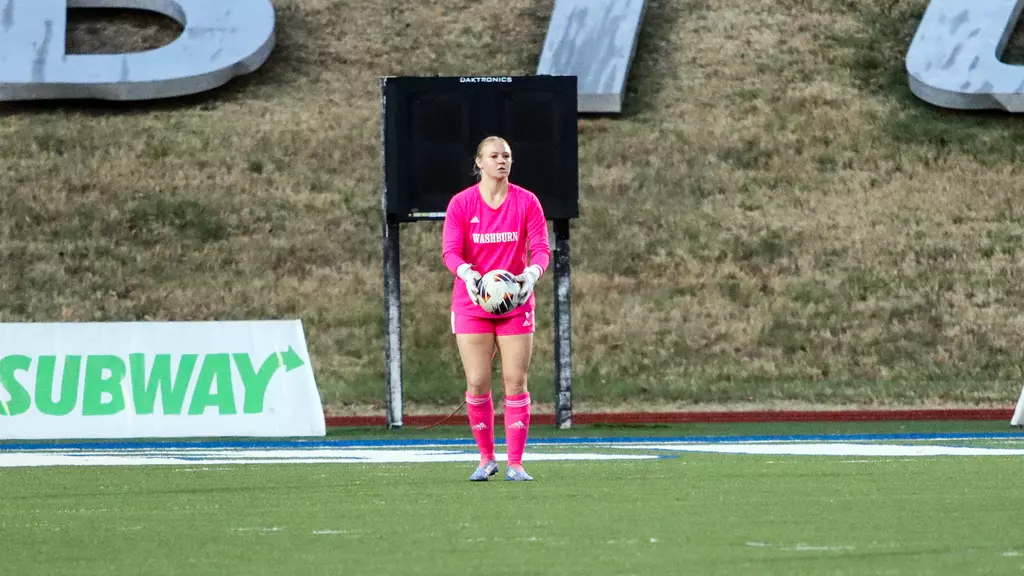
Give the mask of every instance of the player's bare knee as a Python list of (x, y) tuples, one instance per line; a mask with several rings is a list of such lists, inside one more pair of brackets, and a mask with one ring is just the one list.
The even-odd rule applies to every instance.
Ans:
[(524, 373), (513, 373), (504, 375), (503, 376), (503, 386), (506, 396), (513, 396), (523, 394), (527, 392), (527, 375)]
[(491, 390), (491, 380), (488, 374), (486, 377), (481, 376), (471, 377), (467, 377), (467, 393), (474, 396), (480, 396), (488, 394)]

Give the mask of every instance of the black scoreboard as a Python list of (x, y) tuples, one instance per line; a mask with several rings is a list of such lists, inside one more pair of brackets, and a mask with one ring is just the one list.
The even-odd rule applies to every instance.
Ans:
[(508, 141), (512, 151), (513, 163), (509, 181), (536, 193), (549, 221), (578, 218), (577, 78), (573, 76), (473, 77), (388, 77), (382, 79), (385, 200), (386, 216), (401, 221), (442, 219), (452, 196), (478, 181), (473, 171), (476, 146), (487, 136), (499, 136)]

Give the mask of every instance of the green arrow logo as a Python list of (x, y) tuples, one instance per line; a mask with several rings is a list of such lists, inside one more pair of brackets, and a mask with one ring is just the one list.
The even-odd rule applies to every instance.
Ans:
[(290, 345), (288, 350), (282, 353), (278, 352), (277, 354), (279, 362), (279, 366), (284, 366), (288, 372), (289, 372), (304, 365), (302, 358), (298, 354)]

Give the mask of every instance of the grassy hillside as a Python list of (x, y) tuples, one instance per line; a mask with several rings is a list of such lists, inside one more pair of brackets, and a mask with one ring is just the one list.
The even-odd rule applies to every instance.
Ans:
[[(581, 218), (573, 223), (573, 339), (577, 405), (629, 404), (1010, 404), (1019, 390), (1024, 352), (1024, 199), (1021, 195), (1024, 120), (1005, 115), (944, 112), (916, 100), (907, 89), (902, 59), (927, 0), (650, 0), (622, 116), (580, 118)], [(397, 1), (277, 0), (280, 44), (263, 70), (209, 95), (153, 105), (3, 105), (0, 135), (0, 321), (45, 321), (301, 318), (304, 322), (324, 400), (339, 410), (383, 400), (382, 282), (379, 203), (378, 75), (534, 73), (553, 0)], [(406, 397), (417, 404), (450, 403), (459, 399), (461, 370), (447, 323), (451, 279), (440, 261), (440, 224), (420, 223), (402, 228)], [(79, 53), (156, 46), (178, 33), (170, 21), (136, 14), (74, 10), (68, 46)], [(531, 383), (539, 401), (552, 394), (552, 330), (541, 322)], [(551, 318), (551, 279), (538, 285), (540, 319)]]

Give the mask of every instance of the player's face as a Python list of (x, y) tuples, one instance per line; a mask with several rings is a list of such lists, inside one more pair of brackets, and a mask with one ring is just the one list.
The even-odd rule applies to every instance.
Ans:
[(481, 172), (492, 179), (499, 180), (507, 179), (511, 169), (512, 159), (511, 152), (507, 144), (500, 142), (492, 142), (483, 149), (481, 156), (477, 158), (477, 164)]

